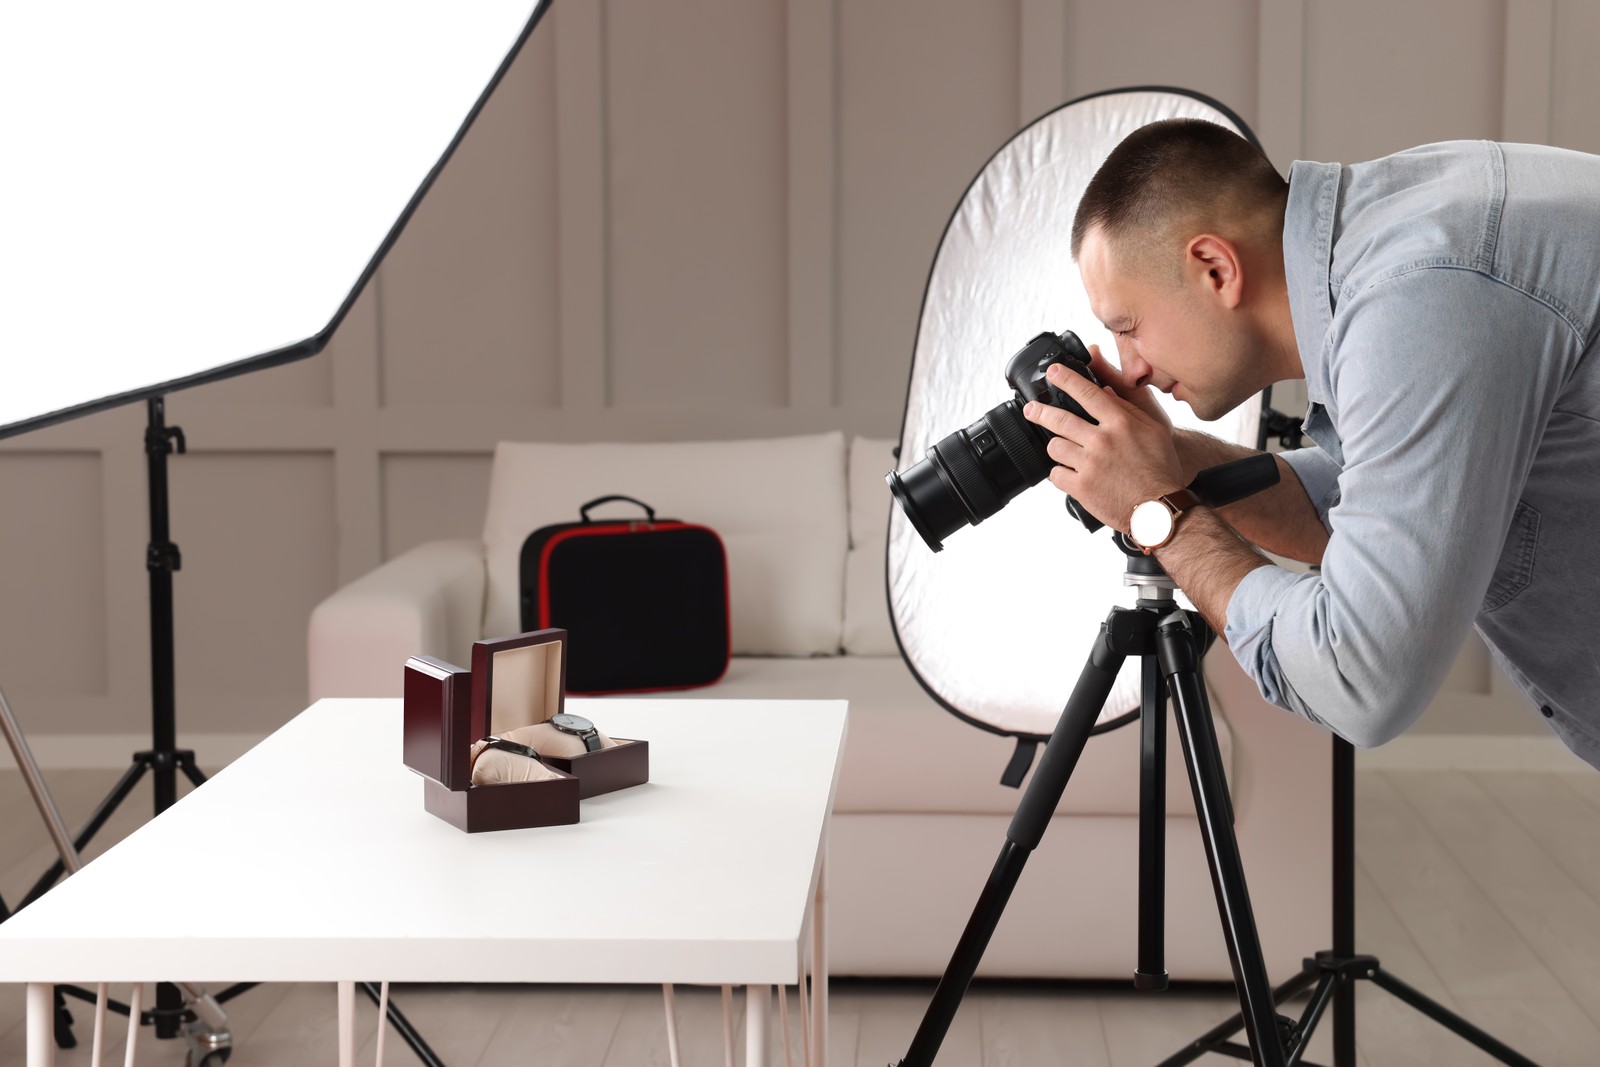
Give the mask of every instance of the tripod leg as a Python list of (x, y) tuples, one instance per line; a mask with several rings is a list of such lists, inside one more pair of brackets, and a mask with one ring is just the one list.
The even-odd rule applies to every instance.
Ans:
[(1141, 659), (1141, 751), (1139, 820), (1138, 959), (1134, 979), (1135, 988), (1144, 992), (1168, 989), (1168, 976), (1164, 964), (1166, 772), (1166, 689), (1156, 657), (1145, 654)]
[(1028, 858), (1041, 840), (1126, 656), (1112, 649), (1107, 626), (1103, 626), (1100, 634), (1008, 828), (1007, 839), (901, 1067), (930, 1067), (944, 1038)]
[(1405, 1003), (1502, 1062), (1517, 1067), (1539, 1067), (1535, 1062), (1517, 1052), (1413, 987), (1379, 968), (1369, 976), (1370, 980)]
[(1211, 715), (1199, 677), (1199, 660), (1187, 613), (1179, 611), (1167, 616), (1158, 627), (1157, 648), (1170, 688), (1200, 824), (1247, 1033), (1257, 1067), (1283, 1067), (1286, 1061), (1271, 989), (1252, 912), (1231, 816), (1231, 804)]

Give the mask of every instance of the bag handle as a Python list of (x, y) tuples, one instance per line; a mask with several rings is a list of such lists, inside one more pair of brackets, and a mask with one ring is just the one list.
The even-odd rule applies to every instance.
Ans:
[(588, 514), (590, 509), (609, 502), (618, 501), (625, 501), (635, 504), (644, 509), (650, 522), (655, 522), (655, 510), (647, 504), (633, 497), (622, 495), (607, 495), (590, 501), (579, 509), (583, 522), (590, 523), (594, 521)]

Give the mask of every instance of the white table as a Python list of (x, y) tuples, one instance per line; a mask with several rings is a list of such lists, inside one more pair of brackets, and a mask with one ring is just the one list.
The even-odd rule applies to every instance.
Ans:
[[(402, 765), (399, 700), (322, 700), (0, 928), (0, 981), (28, 982), (28, 1067), (53, 1065), (52, 984), (183, 980), (196, 983), (322, 981), (339, 983), (342, 1062), (354, 1052), (350, 1015), (355, 981), (527, 983), (673, 983), (748, 986), (748, 1062), (765, 1062), (771, 987), (800, 983), (809, 947), (814, 986), (807, 1043), (816, 1064), (827, 1050), (825, 883), (826, 833), (845, 735), (846, 701), (571, 699), (567, 706), (612, 734), (651, 742), (651, 783), (583, 801), (579, 825), (467, 835), (423, 811), (421, 780)], [(181, 857), (201, 852), (209, 859), (203, 891), (181, 876)]]

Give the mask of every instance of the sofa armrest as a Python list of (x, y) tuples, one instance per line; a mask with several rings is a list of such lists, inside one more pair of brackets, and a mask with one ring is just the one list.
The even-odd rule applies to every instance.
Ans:
[(323, 697), (393, 697), (402, 695), (405, 659), (416, 654), (434, 655), (465, 666), (472, 642), (479, 639), (486, 584), (483, 544), (475, 540), (431, 541), (411, 549), (335, 592), (312, 611), (308, 628), (309, 695), (312, 702)]

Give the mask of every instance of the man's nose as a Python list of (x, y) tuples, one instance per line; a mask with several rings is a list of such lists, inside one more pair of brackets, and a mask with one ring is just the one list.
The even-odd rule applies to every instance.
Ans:
[(1153, 368), (1133, 350), (1133, 346), (1119, 341), (1118, 347), (1124, 381), (1133, 389), (1150, 384), (1153, 376)]

